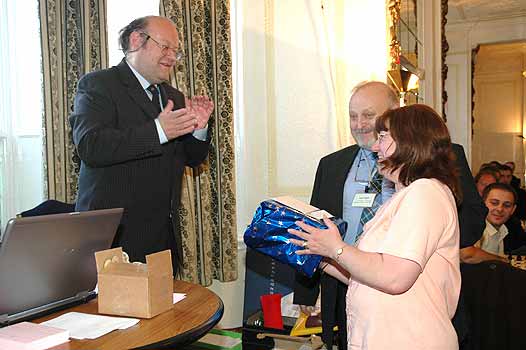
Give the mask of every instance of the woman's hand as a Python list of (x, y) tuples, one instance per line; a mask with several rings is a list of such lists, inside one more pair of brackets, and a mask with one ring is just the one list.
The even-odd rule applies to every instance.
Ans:
[(337, 227), (332, 221), (325, 217), (322, 219), (329, 229), (320, 229), (310, 226), (303, 222), (297, 221), (296, 224), (306, 232), (298, 231), (300, 230), (289, 229), (288, 232), (302, 238), (300, 239), (290, 239), (291, 242), (296, 245), (304, 248), (305, 249), (295, 251), (297, 255), (309, 254), (315, 254), (331, 258), (335, 258), (336, 251), (344, 245), (341, 236)]

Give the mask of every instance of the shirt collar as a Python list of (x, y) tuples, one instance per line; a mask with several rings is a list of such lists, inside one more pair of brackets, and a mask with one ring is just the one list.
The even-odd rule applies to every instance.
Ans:
[(489, 236), (493, 236), (499, 234), (503, 236), (501, 237), (505, 237), (508, 233), (508, 230), (506, 226), (504, 224), (499, 227), (499, 229), (495, 228), (490, 222), (486, 220), (486, 229)]
[(367, 159), (376, 163), (376, 161), (377, 157), (372, 156), (377, 152), (371, 152), (373, 151), (364, 148), (360, 148), (362, 153), (362, 156)]
[(130, 68), (131, 70), (138, 80), (143, 89), (146, 90), (151, 84), (131, 65), (129, 61), (126, 60), (126, 62)]

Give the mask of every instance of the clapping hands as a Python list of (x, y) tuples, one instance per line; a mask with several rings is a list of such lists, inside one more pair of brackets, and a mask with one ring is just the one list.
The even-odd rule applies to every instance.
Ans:
[(195, 117), (196, 121), (196, 129), (203, 129), (207, 124), (213, 110), (214, 106), (213, 102), (206, 96), (195, 96), (190, 99), (186, 98), (185, 97), (185, 101), (187, 113), (191, 114)]
[(195, 96), (190, 99), (185, 98), (186, 107), (173, 111), (172, 110), (174, 105), (172, 101), (168, 99), (168, 102), (163, 110), (159, 115), (159, 121), (168, 140), (170, 140), (192, 132), (197, 129), (202, 129), (206, 127), (214, 106), (213, 102), (207, 96)]

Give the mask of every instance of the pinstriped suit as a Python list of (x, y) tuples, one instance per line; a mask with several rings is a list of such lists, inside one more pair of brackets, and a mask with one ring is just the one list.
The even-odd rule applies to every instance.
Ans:
[[(123, 247), (133, 261), (144, 261), (145, 255), (172, 247), (172, 254), (181, 258), (181, 248), (176, 219), (180, 198), (182, 176), (185, 166), (197, 166), (207, 157), (210, 140), (200, 141), (190, 135), (184, 135), (161, 146), (154, 121), (158, 113), (125, 60), (111, 68), (87, 74), (80, 80), (70, 121), (73, 133), (73, 140), (77, 148), (81, 161), (76, 210), (89, 210), (116, 207), (123, 207), (125, 211), (113, 246)], [(170, 98), (177, 109), (184, 107), (184, 95), (164, 82), (159, 86), (164, 103)], [(178, 265), (174, 256), (174, 269)]]

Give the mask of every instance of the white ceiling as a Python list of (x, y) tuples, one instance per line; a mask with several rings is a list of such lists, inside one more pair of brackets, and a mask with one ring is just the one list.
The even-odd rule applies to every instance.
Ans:
[(469, 21), (489, 20), (490, 19), (515, 17), (520, 16), (526, 16), (526, 0), (448, 0), (448, 13), (447, 17), (448, 23), (453, 23)]

